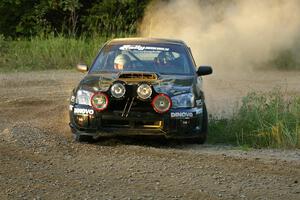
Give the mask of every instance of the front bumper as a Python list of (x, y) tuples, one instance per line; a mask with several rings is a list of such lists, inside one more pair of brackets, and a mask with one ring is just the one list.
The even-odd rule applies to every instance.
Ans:
[(201, 107), (178, 109), (172, 109), (168, 112), (164, 114), (159, 114), (154, 112), (139, 112), (133, 111), (127, 114), (129, 116), (122, 116), (122, 111), (104, 111), (100, 112), (94, 111), (92, 107), (83, 105), (76, 105), (70, 105), (69, 115), (70, 113), (70, 122), (69, 124), (73, 133), (78, 135), (103, 136), (132, 135), (161, 135), (170, 138), (190, 138), (199, 137), (202, 128), (203, 108)]

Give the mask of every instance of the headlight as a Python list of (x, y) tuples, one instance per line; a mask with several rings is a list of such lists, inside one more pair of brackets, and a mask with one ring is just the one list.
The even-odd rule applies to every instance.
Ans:
[(114, 84), (113, 84), (111, 88), (111, 92), (112, 96), (116, 98), (120, 98), (124, 96), (126, 91), (125, 86), (121, 83), (116, 83)]
[(193, 107), (195, 106), (194, 101), (194, 95), (192, 93), (188, 93), (186, 94), (178, 95), (171, 98), (172, 100), (173, 109), (174, 108), (188, 108)]
[(94, 93), (84, 90), (78, 90), (76, 96), (76, 103), (78, 104), (87, 105), (91, 106), (91, 98), (93, 94)]
[(141, 84), (137, 89), (138, 98), (139, 96), (140, 98), (145, 100), (146, 99), (147, 99), (152, 95), (152, 91), (151, 86), (150, 86), (147, 84)]

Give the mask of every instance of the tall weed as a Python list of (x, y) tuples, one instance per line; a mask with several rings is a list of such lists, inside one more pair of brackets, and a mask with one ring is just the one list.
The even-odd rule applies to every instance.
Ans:
[[(89, 64), (92, 62), (98, 51), (107, 39), (104, 37), (99, 37), (87, 38), (83, 37), (77, 38), (67, 38), (63, 36), (53, 37), (55, 36), (48, 36), (46, 37), (35, 37), (28, 40), (27, 39), (15, 41), (5, 41), (0, 36), (0, 43), (1, 47), (0, 54), (0, 71), (22, 71), (35, 70), (58, 69), (70, 69), (75, 66), (79, 62), (83, 62)], [(1, 48), (6, 44), (5, 48)]]
[(242, 146), (248, 146), (256, 148), (264, 147), (279, 148), (300, 148), (300, 97), (296, 95), (288, 97), (282, 92), (277, 89), (268, 93), (258, 93), (254, 92), (250, 93), (245, 97), (243, 98), (242, 103), (239, 109), (235, 111), (231, 118), (220, 118), (212, 117), (210, 121), (210, 141), (214, 143), (229, 143)]

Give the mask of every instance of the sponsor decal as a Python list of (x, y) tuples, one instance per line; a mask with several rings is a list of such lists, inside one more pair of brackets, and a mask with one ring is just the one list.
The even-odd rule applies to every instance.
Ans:
[(153, 51), (169, 51), (169, 48), (158, 47), (150, 46), (134, 45), (124, 45), (118, 48), (121, 50), (137, 50), (142, 51), (146, 50), (150, 51), (148, 50)]
[(171, 118), (189, 118), (193, 117), (193, 113), (191, 112), (171, 112)]
[(80, 114), (87, 115), (88, 114), (93, 115), (94, 114), (94, 110), (92, 109), (78, 108), (74, 108), (74, 114)]

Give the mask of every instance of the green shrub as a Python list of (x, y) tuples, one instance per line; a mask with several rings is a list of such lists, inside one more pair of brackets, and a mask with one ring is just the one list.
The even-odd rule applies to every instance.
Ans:
[(243, 146), (248, 146), (256, 148), (264, 147), (281, 148), (300, 148), (300, 97), (296, 95), (291, 97), (285, 97), (283, 93), (279, 90), (275, 90), (268, 93), (250, 93), (242, 99), (242, 104), (239, 109), (235, 112), (231, 118), (220, 118), (212, 117), (210, 121), (210, 134), (209, 138), (211, 143), (228, 143)]

